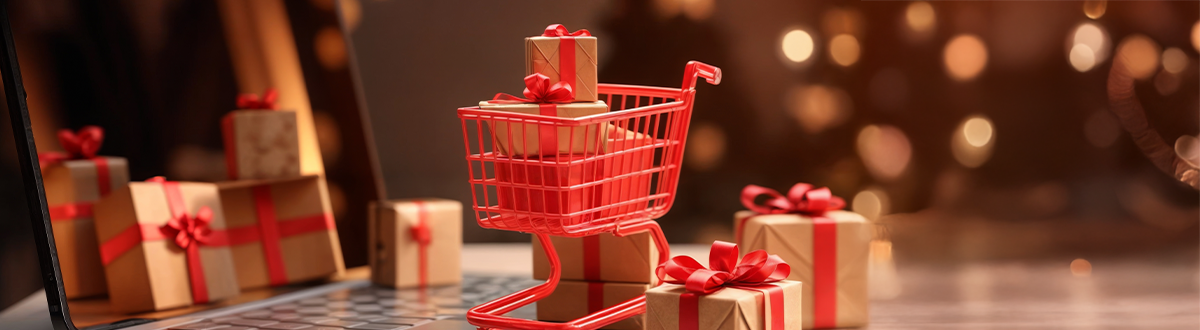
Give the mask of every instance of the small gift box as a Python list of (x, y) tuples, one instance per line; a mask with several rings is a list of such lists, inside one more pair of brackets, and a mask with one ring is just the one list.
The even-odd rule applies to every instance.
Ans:
[(380, 285), (399, 288), (447, 285), (460, 283), (462, 278), (460, 260), (462, 245), (462, 204), (452, 199), (420, 199), (398, 200), (379, 203), (372, 202), (370, 206), (369, 234), (370, 238), (370, 263), (373, 282)]
[[(786, 196), (768, 188), (751, 185), (742, 190), (742, 203), (751, 210), (735, 213), (735, 236), (748, 249), (762, 249), (778, 255), (795, 269), (789, 278), (807, 283), (808, 288), (804, 294), (804, 329), (858, 327), (868, 324), (868, 272), (869, 248), (872, 237), (872, 225), (864, 218), (856, 213), (839, 211), (846, 203), (840, 198), (832, 195), (828, 188), (813, 189), (811, 185), (801, 183), (793, 186)], [(764, 204), (755, 204), (754, 199), (762, 195), (769, 196)]]
[(646, 291), (646, 328), (657, 330), (697, 330), (701, 329), (756, 330), (797, 330), (801, 328), (801, 282), (784, 280), (790, 270), (789, 266), (777, 256), (758, 250), (748, 253), (738, 262), (738, 245), (718, 241), (713, 244), (710, 254), (709, 270), (689, 256), (674, 257), (657, 270), (659, 278), (668, 283)]
[(585, 29), (570, 33), (564, 25), (554, 24), (547, 27), (543, 34), (539, 36), (527, 37), (525, 41), (526, 47), (526, 75), (538, 73), (549, 77), (551, 83), (564, 82), (570, 86), (574, 93), (574, 98), (568, 101), (598, 101), (597, 78), (597, 40)]
[(166, 181), (160, 177), (143, 182), (132, 182), (101, 200), (95, 207), (96, 230), (100, 243), (100, 254), (108, 280), (108, 290), (113, 310), (120, 312), (137, 312), (167, 309), (211, 302), (235, 296), (240, 292), (226, 230), (226, 224), (217, 186), (209, 183), (176, 182)]
[[(550, 124), (520, 123), (486, 120), (493, 133), (495, 146), (501, 154), (515, 157), (552, 156), (559, 154), (571, 154), (594, 153), (605, 145), (600, 141), (607, 129), (607, 123), (599, 123), (574, 127), (556, 127)], [(480, 101), (480, 109), (521, 113), (564, 118), (574, 118), (608, 112), (608, 106), (602, 101), (575, 103), (568, 103), (570, 92), (563, 84), (551, 84), (546, 76), (535, 73), (524, 78), (526, 87), (524, 91), (525, 99), (500, 92), (491, 101)]]
[[(551, 240), (559, 257), (561, 269), (561, 279), (566, 280), (614, 282), (625, 282), (643, 284), (658, 284), (653, 270), (658, 266), (659, 256), (653, 237), (647, 232), (621, 237), (617, 237), (610, 233), (605, 233), (577, 238), (551, 236)], [(539, 240), (533, 239), (533, 274), (535, 279), (547, 280), (550, 273), (550, 265)]]
[(93, 205), (108, 193), (126, 185), (129, 180), (128, 167), (125, 158), (100, 156), (95, 155), (103, 142), (103, 130), (95, 126), (87, 126), (76, 132), (61, 130), (58, 134), (59, 141), (65, 152), (51, 152), (38, 154), (57, 251), (64, 289), (68, 299), (98, 295), (106, 292), (106, 282), (99, 252), (93, 217)]
[[(559, 282), (553, 293), (537, 302), (537, 319), (544, 321), (571, 321), (585, 316), (595, 312), (643, 295), (650, 285), (642, 283), (623, 283), (563, 280)], [(603, 329), (618, 329), (639, 330), (644, 329), (645, 315), (640, 314), (603, 327)]]
[(344, 272), (344, 267), (340, 244), (324, 180), (316, 175), (286, 179), (260, 180), (245, 180), (219, 183), (221, 203), (224, 209), (228, 235), (238, 275), (238, 281), (243, 289), (267, 286), (277, 286), (326, 278)]
[(275, 101), (277, 94), (274, 89), (267, 89), (261, 101), (254, 94), (245, 94), (238, 97), (238, 107), (242, 109), (233, 111), (222, 118), (222, 127), (228, 176), (230, 180), (287, 178), (300, 176), (300, 152), (296, 113), (291, 111), (277, 111)]

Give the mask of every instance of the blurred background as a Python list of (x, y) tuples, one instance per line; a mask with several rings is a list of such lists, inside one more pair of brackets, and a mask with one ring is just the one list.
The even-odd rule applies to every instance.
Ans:
[[(366, 261), (359, 239), (365, 235), (365, 201), (379, 198), (444, 197), (471, 203), (460, 123), (454, 111), (502, 92), (518, 94), (523, 86), (523, 37), (537, 35), (551, 22), (589, 31), (599, 38), (599, 82), (678, 87), (685, 61), (695, 59), (721, 67), (725, 75), (721, 86), (700, 86), (675, 208), (660, 221), (671, 242), (698, 243), (732, 239), (732, 220), (742, 187), (750, 183), (785, 190), (798, 181), (829, 187), (856, 211), (879, 223), (881, 240), (890, 240), (900, 259), (942, 261), (1032, 258), (1077, 258), (1071, 269), (1090, 269), (1089, 258), (1144, 253), (1196, 256), (1200, 215), (1196, 165), (1200, 155), (1200, 61), (1200, 3), (1189, 1), (909, 2), (653, 0), (477, 2), (377, 0), (285, 1), (282, 15), (271, 16), (290, 33), (252, 35), (261, 44), (291, 43), (308, 99), (295, 101), (312, 110), (312, 120), (350, 266)], [(225, 1), (162, 0), (97, 3), (48, 0), (10, 5), (40, 151), (57, 149), (53, 131), (96, 123), (109, 129), (102, 153), (129, 157), (134, 180), (162, 174), (177, 180), (217, 181), (225, 175), (217, 120), (233, 108), (236, 94), (246, 89), (236, 44), (244, 35), (232, 28)], [(528, 235), (480, 228), (466, 217), (464, 238), (469, 242), (527, 241)]]

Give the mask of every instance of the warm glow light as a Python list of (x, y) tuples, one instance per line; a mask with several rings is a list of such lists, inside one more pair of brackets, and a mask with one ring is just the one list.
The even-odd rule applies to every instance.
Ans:
[(1136, 34), (1127, 37), (1122, 41), (1117, 51), (1117, 59), (1123, 62), (1130, 73), (1135, 79), (1143, 80), (1152, 76), (1155, 72), (1159, 64), (1160, 54), (1158, 44), (1144, 35)]
[(791, 61), (797, 63), (805, 61), (812, 55), (814, 48), (814, 43), (812, 38), (809, 33), (802, 30), (796, 29), (788, 32), (782, 39), (782, 49), (785, 56)]
[(1162, 65), (1164, 70), (1171, 73), (1179, 73), (1186, 69), (1188, 62), (1188, 57), (1180, 48), (1172, 47), (1165, 50), (1162, 54)]
[(1106, 11), (1107, 3), (1105, 0), (1088, 0), (1083, 2), (1083, 10), (1086, 16), (1092, 19), (1097, 19), (1104, 15)]
[(876, 187), (872, 187), (862, 191), (855, 195), (851, 203), (851, 207), (854, 212), (859, 214), (872, 221), (878, 220), (881, 216), (886, 215), (890, 206), (887, 194), (883, 190)]
[(855, 36), (861, 36), (863, 32), (863, 20), (862, 16), (857, 10), (848, 8), (835, 8), (828, 9), (822, 16), (821, 25), (822, 32), (827, 36), (834, 36), (842, 34), (847, 34)]
[(963, 134), (969, 144), (975, 147), (981, 147), (986, 145), (992, 140), (993, 128), (990, 121), (981, 117), (976, 117), (967, 120), (963, 127)]
[(1069, 58), (1070, 63), (1077, 71), (1082, 72), (1088, 71), (1094, 67), (1096, 60), (1094, 51), (1088, 46), (1084, 44), (1075, 44), (1070, 51)]
[(932, 5), (927, 2), (921, 1), (917, 1), (908, 5), (905, 15), (907, 26), (915, 32), (929, 32), (934, 29), (936, 21), (936, 14)]
[(829, 128), (836, 127), (847, 120), (853, 110), (853, 105), (850, 97), (846, 92), (835, 87), (829, 87), (821, 85), (812, 85), (808, 86), (794, 86), (788, 90), (786, 102), (790, 113), (804, 131), (810, 134), (817, 134)]
[(1070, 270), (1072, 274), (1076, 277), (1090, 277), (1092, 270), (1092, 266), (1090, 262), (1084, 259), (1081, 258), (1073, 260), (1070, 264)]
[(1198, 51), (1200, 51), (1200, 20), (1194, 24), (1192, 29), (1191, 36), (1191, 40), (1194, 48)]
[(332, 71), (344, 68), (347, 64), (347, 52), (345, 43), (342, 34), (337, 28), (331, 27), (326, 27), (319, 30), (315, 37), (313, 45), (319, 63), (326, 69)]
[(1177, 91), (1180, 86), (1181, 82), (1179, 75), (1170, 72), (1164, 69), (1157, 74), (1154, 79), (1154, 85), (1159, 94), (1164, 96), (1172, 94)]
[(967, 34), (954, 37), (945, 47), (943, 54), (945, 66), (952, 78), (959, 81), (965, 81), (973, 79), (980, 74), (987, 64), (988, 56), (986, 47), (982, 40), (976, 36)]
[(683, 0), (683, 13), (689, 18), (695, 21), (702, 21), (708, 19), (712, 15), (714, 7), (714, 0)]
[(695, 127), (691, 131), (685, 154), (685, 161), (687, 166), (700, 171), (708, 171), (718, 166), (721, 162), (725, 152), (726, 146), (726, 138), (725, 134), (721, 128), (715, 125), (708, 123), (700, 123)]
[(963, 165), (967, 167), (974, 168), (980, 166), (990, 158), (995, 139), (995, 129), (991, 121), (984, 117), (980, 116), (974, 116), (968, 118), (961, 124), (952, 138), (951, 143), (952, 152), (956, 159)]
[(906, 135), (899, 128), (884, 125), (880, 126), (870, 125), (861, 130), (857, 139), (857, 150), (868, 172), (878, 180), (887, 181), (897, 178), (904, 172), (912, 157), (912, 147)]
[(860, 47), (858, 41), (854, 36), (847, 34), (842, 34), (834, 37), (830, 42), (830, 47), (829, 49), (831, 57), (836, 63), (842, 66), (849, 66), (854, 64), (859, 59), (860, 53)]
[(1107, 33), (1103, 28), (1091, 22), (1081, 24), (1077, 27), (1068, 43), (1069, 51), (1074, 51), (1075, 45), (1081, 44), (1087, 46), (1093, 53), (1094, 63), (1100, 63), (1104, 61), (1108, 58), (1110, 43)]
[(340, 12), (347, 29), (352, 32), (360, 25), (362, 16), (362, 9), (360, 0), (340, 0)]

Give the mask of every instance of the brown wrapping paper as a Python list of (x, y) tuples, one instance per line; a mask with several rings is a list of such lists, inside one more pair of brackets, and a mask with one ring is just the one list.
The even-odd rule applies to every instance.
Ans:
[[(556, 153), (545, 152), (540, 149), (539, 132), (539, 124), (523, 124), (506, 121), (495, 121), (485, 120), (495, 136), (495, 146), (501, 154), (512, 156), (539, 155), (549, 156), (557, 153), (572, 154), (595, 153), (598, 149), (602, 151), (606, 144), (599, 140), (607, 130), (608, 124), (603, 123), (574, 127), (557, 127), (557, 143), (558, 149)], [(595, 102), (556, 104), (557, 117), (574, 118), (608, 112), (608, 106), (602, 101)], [(540, 113), (539, 103), (496, 103), (482, 100), (479, 104), (480, 109), (512, 112), (536, 115)]]
[(228, 176), (231, 180), (287, 178), (300, 176), (299, 141), (295, 112), (289, 111), (259, 110), (236, 110), (223, 117), (223, 130)]
[[(285, 271), (286, 282), (277, 284), (296, 283), (321, 279), (344, 272), (344, 265), (336, 227), (332, 225), (332, 213), (328, 193), (323, 178), (314, 175), (287, 179), (263, 180), (247, 180), (219, 183), (221, 202), (224, 208), (226, 221), (231, 231), (246, 228), (258, 229), (260, 222), (256, 205), (255, 189), (265, 192), (275, 215), (276, 228), (287, 228), (289, 223), (307, 222), (312, 223), (324, 216), (329, 225), (327, 230), (307, 230), (303, 233), (279, 238), (278, 245)], [(272, 285), (261, 234), (253, 242), (231, 245), (241, 289), (262, 287)]]
[[(610, 233), (602, 233), (591, 237), (573, 238), (551, 236), (551, 240), (558, 254), (562, 269), (560, 279), (567, 280), (640, 283), (649, 284), (658, 284), (658, 279), (653, 273), (658, 264), (658, 251), (651, 235), (646, 232), (622, 237), (617, 237)], [(550, 272), (549, 262), (542, 249), (540, 242), (535, 238), (533, 242), (533, 274), (535, 279), (547, 280)], [(596, 269), (589, 268), (586, 253), (587, 244), (593, 244), (595, 258), (598, 262)]]
[[(868, 324), (868, 266), (869, 246), (872, 238), (871, 225), (866, 219), (856, 213), (844, 211), (830, 211), (825, 215), (837, 223), (837, 290), (836, 327), (859, 327)], [(779, 256), (791, 266), (792, 272), (788, 279), (804, 282), (811, 288), (813, 284), (813, 265), (811, 261), (813, 254), (813, 228), (811, 220), (804, 216), (792, 214), (760, 215), (750, 211), (740, 211), (735, 214), (735, 227), (746, 217), (754, 216), (745, 223), (740, 241), (742, 253), (761, 249)], [(811, 329), (813, 313), (813, 291), (806, 289), (804, 293), (804, 329)]]
[(416, 200), (424, 204), (426, 222), (430, 229), (431, 241), (426, 248), (427, 286), (458, 284), (462, 279), (460, 258), (462, 246), (462, 224), (463, 218), (462, 203), (453, 200), (428, 198), (428, 199), (397, 200), (380, 203), (373, 202), (370, 206), (369, 234), (370, 238), (370, 263), (373, 282), (380, 285), (400, 288), (420, 286), (420, 249), (418, 243), (413, 238), (411, 229), (419, 223), (420, 212)]
[[(575, 62), (576, 82), (574, 86), (575, 101), (579, 102), (598, 101), (597, 80), (597, 38), (589, 37), (575, 37), (575, 47), (574, 52)], [(526, 50), (526, 75), (538, 73), (548, 76), (552, 85), (560, 81), (560, 74), (563, 68), (560, 64), (560, 37), (549, 37), (535, 36), (525, 38)]]
[[(185, 251), (170, 239), (142, 241), (104, 267), (108, 280), (108, 290), (113, 311), (125, 313), (162, 310), (193, 305), (193, 300)], [(129, 228), (140, 224), (165, 225), (172, 217), (162, 184), (146, 182), (132, 182), (101, 200), (95, 208), (96, 229), (99, 241), (103, 244)], [(228, 246), (201, 246), (199, 249), (208, 291), (209, 300), (213, 302), (236, 296), (240, 292), (232, 254)], [(216, 184), (181, 182), (179, 186), (187, 213), (194, 214), (204, 205), (214, 211), (210, 227), (214, 231), (227, 228)]]
[[(776, 315), (769, 315), (764, 320), (764, 294), (759, 291), (725, 288), (717, 292), (699, 297), (698, 304), (698, 328), (702, 330), (765, 330), (763, 325)], [(646, 291), (647, 308), (646, 319), (646, 330), (679, 330), (679, 296), (686, 292), (683, 285), (665, 284)], [(801, 297), (803, 291), (801, 282), (787, 280), (769, 284), (780, 286), (784, 292), (784, 318), (785, 329), (770, 329), (774, 330), (799, 330), (803, 319), (800, 312), (803, 304)]]
[[(573, 281), (564, 280), (559, 282), (553, 293), (537, 302), (537, 320), (562, 322), (574, 320), (604, 308), (612, 306), (642, 295), (650, 286), (646, 284), (626, 283)], [(645, 314), (641, 314), (613, 323), (602, 329), (615, 329), (638, 330), (644, 329)]]
[[(52, 225), (64, 289), (68, 298), (78, 298), (103, 294), (108, 290), (98, 249), (93, 216), (86, 213), (67, 218), (58, 218), (52, 211)], [(71, 160), (42, 168), (46, 199), (50, 209), (69, 207), (69, 205), (92, 205), (101, 199), (101, 189), (96, 164), (90, 160)], [(102, 156), (108, 168), (109, 191), (115, 191), (126, 185), (129, 181), (127, 161), (123, 158)]]

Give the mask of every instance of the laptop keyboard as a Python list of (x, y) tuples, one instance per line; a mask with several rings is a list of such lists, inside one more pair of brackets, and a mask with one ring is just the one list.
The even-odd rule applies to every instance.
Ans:
[[(335, 291), (322, 296), (301, 299), (247, 312), (205, 320), (201, 322), (169, 328), (175, 330), (331, 330), (391, 330), (417, 328), (425, 324), (444, 319), (454, 319), (465, 320), (465, 314), (469, 308), (520, 290), (537, 285), (543, 282), (522, 277), (493, 277), (465, 276), (462, 285), (430, 288), (424, 290), (412, 289), (394, 289), (375, 286)], [(535, 312), (531, 304), (512, 312), (508, 316), (531, 319), (535, 317)]]

